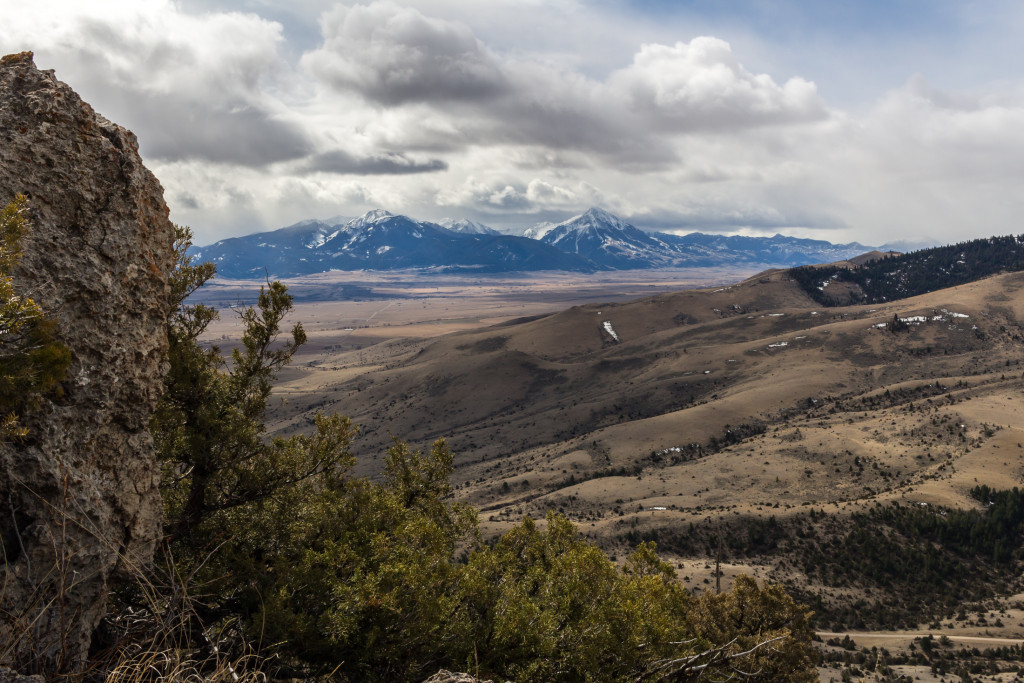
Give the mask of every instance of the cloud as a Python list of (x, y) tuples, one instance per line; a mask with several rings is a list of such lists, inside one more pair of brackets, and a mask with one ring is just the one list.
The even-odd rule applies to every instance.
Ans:
[(846, 236), (868, 244), (924, 236), (954, 242), (969, 238), (1019, 231), (1019, 217), (1024, 211), (1024, 199), (1016, 189), (1024, 177), (1024, 96), (1010, 88), (975, 92), (945, 92), (916, 75), (902, 87), (890, 91), (871, 109), (859, 117), (847, 115), (838, 126), (814, 137), (808, 136), (800, 155), (807, 168), (800, 193), (796, 183), (779, 184), (779, 192), (788, 191), (787, 203), (801, 203), (842, 215), (850, 228)]
[(747, 128), (784, 125), (822, 119), (828, 115), (813, 83), (794, 77), (780, 87), (769, 75), (751, 73), (738, 62), (727, 42), (707, 36), (671, 45), (647, 44), (634, 55), (633, 63), (602, 78), (588, 76), (562, 63), (492, 52), (462, 23), (424, 16), (420, 11), (386, 1), (367, 5), (339, 6), (322, 16), (323, 45), (303, 56), (302, 64), (312, 76), (341, 96), (357, 95), (373, 106), (386, 108), (394, 121), (395, 109), (430, 110), (429, 118), (448, 118), (455, 133), (443, 136), (452, 151), (498, 145), (587, 154), (604, 163), (616, 163), (635, 171), (661, 170), (680, 160), (673, 140), (665, 135), (726, 134)]
[(416, 161), (403, 154), (391, 152), (363, 158), (358, 158), (346, 151), (337, 150), (314, 155), (300, 166), (300, 173), (326, 173), (372, 175), (398, 175), (434, 172), (448, 170), (448, 163), (439, 159), (432, 159), (424, 161)]
[(435, 200), (439, 206), (456, 206), (481, 214), (498, 214), (511, 211), (522, 214), (535, 214), (542, 211), (561, 210), (574, 210), (578, 207), (605, 203), (606, 196), (598, 188), (588, 182), (558, 183), (538, 178), (522, 181), (497, 178), (485, 179), (470, 177), (459, 187), (437, 193)]
[(226, 237), (273, 229), (310, 217), (324, 218), (340, 214), (355, 215), (380, 206), (397, 206), (395, 193), (386, 186), (375, 187), (357, 178), (330, 175), (300, 176), (265, 172), (255, 169), (196, 161), (177, 161), (153, 164), (152, 168), (167, 189), (166, 197), (172, 208), (172, 220), (193, 227), (196, 244), (209, 244)]
[(646, 114), (661, 124), (660, 128), (682, 132), (730, 129), (811, 121), (825, 118), (827, 113), (814, 84), (800, 78), (791, 78), (781, 87), (768, 75), (751, 73), (740, 64), (727, 42), (717, 38), (704, 36), (695, 38), (688, 43), (678, 42), (672, 46), (653, 44), (643, 45), (630, 66), (612, 74), (608, 81), (608, 88), (615, 95), (626, 98), (630, 109)]
[(465, 25), (427, 17), (413, 8), (404, 8), (390, 2), (375, 2), (371, 5), (337, 6), (321, 18), (324, 41), (322, 47), (304, 55), (302, 62), (313, 73), (336, 88), (358, 92), (370, 100), (386, 106), (412, 102), (442, 102), (491, 98), (507, 89), (500, 68), (496, 60)]
[[(252, 14), (215, 12), (189, 16), (168, 0), (106, 0), (102, 3), (70, 3), (57, 0), (41, 0), (30, 7), (19, 3), (7, 10), (0, 45), (5, 51), (20, 45), (31, 46), (41, 67), (56, 68), (58, 77), (70, 83), (105, 115), (137, 132), (144, 157), (153, 160), (197, 159), (257, 166), (299, 157), (311, 150), (310, 138), (286, 105), (267, 92), (264, 86), (280, 69), (281, 26)], [(49, 22), (40, 18), (60, 17)]]
[[(258, 167), (277, 162), (298, 159), (310, 153), (314, 145), (302, 128), (290, 122), (277, 120), (266, 111), (245, 102), (216, 104), (154, 93), (124, 101), (118, 101), (122, 93), (111, 93), (107, 101), (132, 112), (118, 119), (135, 128), (142, 141), (141, 152), (147, 160), (174, 161), (191, 159)], [(129, 121), (143, 121), (137, 125)]]
[(921, 76), (915, 74), (903, 87), (890, 92), (865, 120), (864, 139), (890, 170), (925, 179), (959, 178), (964, 183), (994, 180), (1024, 175), (1024, 108), (1024, 101), (1006, 94), (994, 97), (945, 92), (933, 87)]
[(804, 229), (809, 224), (839, 228), (849, 226), (843, 225), (832, 225), (827, 216), (809, 216), (798, 209), (788, 214), (790, 208), (758, 201), (743, 202), (710, 200), (704, 202), (690, 200), (684, 206), (661, 202), (639, 208), (628, 214), (624, 212), (634, 224), (645, 229), (683, 234), (696, 231), (708, 233), (738, 233), (769, 235), (779, 232), (790, 233), (793, 228)]

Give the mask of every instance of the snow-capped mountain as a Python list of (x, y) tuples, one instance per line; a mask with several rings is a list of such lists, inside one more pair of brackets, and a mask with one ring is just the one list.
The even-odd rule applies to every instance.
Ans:
[(655, 235), (642, 231), (608, 212), (597, 208), (592, 208), (586, 212), (554, 226), (541, 237), (540, 241), (558, 248), (566, 252), (581, 255), (600, 265), (617, 269), (647, 268), (673, 265), (676, 250)]
[(541, 239), (557, 225), (556, 223), (548, 222), (543, 222), (530, 227), (529, 227), (522, 231), (521, 235), (534, 239)]
[(424, 222), (378, 209), (344, 222), (306, 220), (278, 230), (223, 240), (209, 246), (191, 249), (194, 256), (214, 262), (221, 276), (233, 278), (284, 277), (338, 270), (443, 269), (449, 271), (494, 272), (552, 270), (590, 272), (595, 270), (736, 265), (791, 266), (844, 260), (872, 249), (856, 243), (837, 245), (825, 241), (787, 237), (751, 237), (693, 233), (681, 236), (666, 233), (646, 232), (604, 210), (596, 208), (557, 224), (542, 224), (526, 231), (527, 236), (506, 235), (473, 221)]
[(778, 266), (789, 266), (833, 262), (853, 257), (872, 249), (856, 243), (837, 245), (821, 240), (788, 237), (778, 234), (772, 237), (751, 237), (696, 233), (684, 235), (643, 231), (609, 212), (593, 207), (584, 213), (542, 230), (539, 225), (524, 234), (539, 235), (539, 240), (570, 253), (581, 255), (604, 267), (616, 269), (703, 266), (715, 266), (744, 263)]
[(416, 268), (440, 268), (448, 270), (486, 272), (557, 270), (590, 272), (598, 268), (586, 259), (530, 239), (497, 233), (457, 232), (434, 223), (418, 221), (378, 209), (339, 225), (331, 225), (323, 221), (307, 220), (279, 230), (223, 240), (209, 246), (192, 248), (191, 253), (199, 259), (213, 262), (221, 276), (231, 278), (284, 277), (338, 270), (386, 270)]
[(373, 209), (358, 217), (352, 219), (343, 224), (347, 231), (356, 231), (388, 220), (396, 217), (395, 215), (383, 209)]
[(465, 219), (459, 219), (445, 218), (438, 221), (438, 224), (445, 228), (454, 232), (466, 234), (491, 235), (497, 235), (504, 234), (499, 231), (486, 225), (473, 221)]

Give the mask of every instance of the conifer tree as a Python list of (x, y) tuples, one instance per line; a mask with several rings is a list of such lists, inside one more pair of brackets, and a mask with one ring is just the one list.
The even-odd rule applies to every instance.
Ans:
[(19, 414), (35, 405), (43, 393), (59, 389), (59, 383), (65, 375), (71, 360), (70, 351), (62, 344), (54, 340), (55, 323), (46, 317), (39, 305), (17, 287), (12, 274), (22, 255), (22, 241), (29, 231), (28, 204), (25, 196), (19, 195), (0, 211), (0, 439), (5, 440), (27, 436), (27, 431), (19, 422)]
[(179, 263), (172, 277), (171, 290), (175, 308), (168, 324), (170, 370), (165, 379), (165, 391), (152, 424), (158, 455), (163, 465), (163, 483), (169, 536), (177, 542), (206, 545), (202, 532), (220, 514), (232, 509), (257, 504), (287, 487), (346, 465), (352, 459), (347, 449), (354, 431), (348, 419), (317, 417), (315, 435), (281, 439), (266, 438), (264, 416), (276, 371), (288, 363), (307, 337), (300, 324), (295, 324), (287, 341), (277, 343), (283, 319), (291, 309), (293, 299), (281, 282), (272, 282), (261, 288), (257, 303), (241, 312), (244, 329), (241, 348), (234, 349), (229, 367), (216, 346), (204, 346), (198, 341), (218, 313), (204, 304), (187, 304), (185, 299), (214, 275), (212, 263), (196, 264), (186, 252), (192, 237), (186, 228), (179, 228), (176, 250)]

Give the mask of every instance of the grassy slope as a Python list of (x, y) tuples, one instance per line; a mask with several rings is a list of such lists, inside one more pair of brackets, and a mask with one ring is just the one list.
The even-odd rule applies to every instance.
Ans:
[[(350, 414), (364, 426), (363, 448), (376, 453), (394, 432), (421, 444), (446, 435), (458, 455), (456, 479), (460, 496), (482, 509), (486, 528), (497, 533), (524, 514), (537, 515), (552, 507), (564, 510), (613, 553), (639, 538), (655, 538), (675, 556), (692, 586), (703, 589), (720, 532), (725, 538), (729, 571), (754, 570), (820, 597), (819, 612), (836, 625), (881, 623), (877, 606), (882, 604), (904, 624), (939, 606), (951, 589), (943, 585), (925, 602), (899, 599), (899, 588), (883, 577), (840, 578), (817, 567), (826, 558), (846, 557), (829, 543), (858, 531), (855, 513), (893, 504), (977, 508), (967, 492), (979, 483), (1002, 489), (1020, 482), (1024, 463), (1020, 352), (1024, 334), (1024, 276), (1012, 273), (894, 303), (825, 309), (809, 299), (786, 272), (776, 270), (734, 286), (661, 295), (624, 304), (583, 306), (531, 321), (464, 332), (423, 342), (383, 345), (331, 358), (334, 368), (290, 380), (291, 401), (274, 417), (294, 429), (308, 409), (324, 407)], [(929, 318), (897, 335), (877, 326), (895, 315)], [(1001, 575), (979, 571), (981, 593), (1010, 585)], [(609, 320), (620, 342), (603, 330)], [(820, 557), (813, 568), (801, 558)]]

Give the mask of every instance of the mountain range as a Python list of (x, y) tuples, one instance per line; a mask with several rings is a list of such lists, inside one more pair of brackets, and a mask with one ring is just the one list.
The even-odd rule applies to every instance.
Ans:
[(213, 262), (223, 278), (287, 277), (331, 271), (419, 269), (433, 269), (448, 272), (497, 272), (554, 270), (580, 272), (610, 270), (755, 264), (767, 266), (790, 266), (846, 260), (871, 249), (857, 243), (842, 244), (776, 235), (772, 237), (751, 237), (693, 233), (685, 235), (643, 231), (607, 211), (596, 208), (557, 224), (544, 224), (525, 230), (523, 235), (510, 235), (473, 221), (445, 219), (437, 223), (417, 220), (378, 209), (352, 220), (305, 220), (282, 229), (226, 239), (204, 247), (192, 247), (192, 256)]

